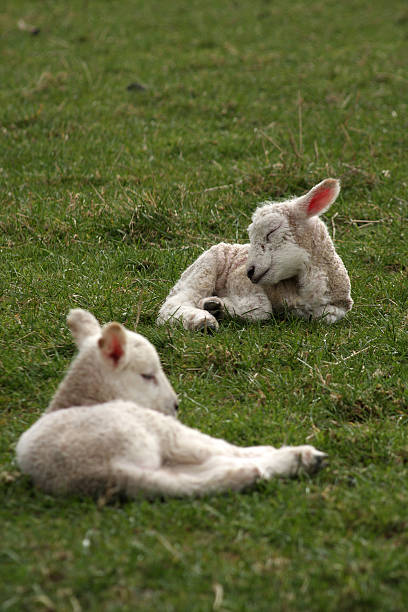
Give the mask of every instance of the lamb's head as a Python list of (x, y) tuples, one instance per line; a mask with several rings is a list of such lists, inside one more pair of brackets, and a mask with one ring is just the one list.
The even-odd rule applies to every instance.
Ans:
[(310, 258), (310, 247), (313, 235), (316, 235), (316, 224), (323, 224), (317, 217), (331, 206), (340, 192), (340, 184), (338, 180), (329, 178), (316, 185), (305, 195), (280, 203), (268, 202), (258, 207), (253, 215), (251, 224), (248, 228), (250, 243), (247, 264), (247, 276), (254, 284), (267, 285), (274, 285), (280, 281), (295, 277), (299, 274)]
[(61, 384), (50, 406), (49, 411), (76, 405), (89, 405), (117, 399), (132, 401), (140, 405), (168, 414), (175, 415), (177, 410), (177, 396), (163, 371), (156, 350), (148, 340), (139, 334), (128, 330), (118, 323), (110, 323), (101, 328), (98, 322), (92, 314), (82, 309), (70, 310), (67, 321), (79, 350), (65, 378)]

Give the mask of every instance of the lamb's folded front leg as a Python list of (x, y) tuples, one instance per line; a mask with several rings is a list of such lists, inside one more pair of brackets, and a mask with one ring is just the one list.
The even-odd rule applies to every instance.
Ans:
[(246, 273), (246, 262), (249, 245), (219, 243), (205, 252), (191, 265), (187, 268), (169, 294), (159, 313), (157, 321), (159, 324), (181, 320), (185, 329), (217, 329), (219, 320), (225, 311), (234, 316), (240, 316), (253, 319), (265, 319), (270, 315), (271, 305), (263, 289), (252, 284), (249, 280)]
[(196, 306), (196, 300), (187, 292), (179, 292), (175, 295), (169, 296), (161, 308), (157, 320), (157, 324), (170, 323), (174, 323), (177, 321), (181, 321), (185, 329), (190, 330), (217, 330), (219, 326), (216, 318), (208, 311)]
[[(171, 291), (159, 312), (157, 323), (162, 324), (166, 322), (172, 323), (180, 320), (183, 324), (184, 328), (192, 330), (201, 329), (218, 329), (218, 323), (216, 317), (205, 308), (205, 300), (214, 295), (219, 265), (219, 244), (205, 252), (191, 265), (187, 268)], [(222, 308), (222, 303), (220, 299), (220, 308)]]

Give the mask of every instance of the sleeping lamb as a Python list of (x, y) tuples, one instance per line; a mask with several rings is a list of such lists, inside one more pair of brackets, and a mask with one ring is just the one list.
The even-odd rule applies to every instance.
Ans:
[(327, 323), (334, 323), (343, 317), (352, 307), (349, 276), (343, 262), (337, 254), (324, 222), (318, 216), (329, 208), (339, 194), (340, 184), (338, 180), (329, 178), (316, 185), (307, 194), (281, 203), (267, 202), (258, 207), (248, 228), (250, 243), (245, 245), (220, 243), (203, 253), (183, 274), (170, 293), (160, 310), (157, 320), (159, 324), (181, 320), (185, 329), (218, 329), (218, 322), (225, 310), (231, 315), (256, 320), (266, 319), (274, 312), (289, 311), (305, 319), (321, 319)]
[(177, 397), (162, 369), (155, 349), (143, 336), (129, 331), (116, 322), (101, 328), (91, 313), (76, 308), (68, 315), (68, 324), (80, 351), (72, 364), (45, 413), (20, 438), (17, 445), (17, 461), (22, 471), (31, 476), (37, 487), (54, 494), (73, 493), (97, 495), (118, 492), (134, 497), (139, 494), (173, 496), (201, 495), (228, 490), (239, 490), (263, 478), (295, 475), (301, 470), (312, 473), (321, 466), (326, 455), (311, 446), (284, 447), (278, 449), (268, 446), (242, 448), (209, 436), (183, 425), (176, 419)]

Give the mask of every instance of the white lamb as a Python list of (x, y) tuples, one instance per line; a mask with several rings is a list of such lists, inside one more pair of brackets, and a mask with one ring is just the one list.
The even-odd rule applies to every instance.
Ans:
[(17, 460), (22, 471), (31, 476), (37, 487), (54, 494), (70, 493), (91, 494), (119, 492), (131, 497), (139, 494), (172, 496), (197, 495), (228, 490), (239, 490), (263, 478), (295, 475), (302, 469), (311, 474), (320, 467), (326, 455), (311, 446), (285, 447), (278, 449), (267, 446), (241, 448), (182, 425), (176, 418), (177, 397), (162, 369), (155, 349), (144, 337), (129, 331), (116, 322), (101, 328), (92, 314), (76, 308), (68, 315), (68, 324), (79, 347), (78, 353), (45, 413), (20, 438), (17, 445)]
[(170, 293), (160, 310), (157, 320), (159, 324), (181, 320), (185, 329), (218, 329), (218, 321), (225, 310), (231, 315), (256, 320), (266, 319), (274, 312), (290, 311), (296, 315), (306, 319), (321, 319), (328, 323), (332, 323), (342, 318), (352, 307), (349, 276), (343, 262), (337, 254), (325, 224), (318, 216), (329, 208), (339, 194), (340, 184), (338, 180), (329, 178), (316, 185), (305, 195), (281, 203), (267, 202), (258, 207), (248, 228), (250, 244), (217, 244), (202, 254), (183, 274)]

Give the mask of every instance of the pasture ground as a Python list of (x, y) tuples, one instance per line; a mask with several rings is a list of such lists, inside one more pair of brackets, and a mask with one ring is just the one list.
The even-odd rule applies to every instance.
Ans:
[[(5, 0), (1, 8), (0, 173), (0, 306), (2, 331), (0, 341), (0, 610), (95, 611), (133, 610), (188, 611), (404, 611), (408, 602), (407, 373), (407, 213), (408, 9), (404, 0), (298, 1), (232, 0), (66, 1)], [(41, 415), (73, 355), (75, 347), (64, 323), (68, 309), (75, 306), (89, 309), (102, 321), (117, 320), (144, 334), (156, 345), (166, 370), (181, 399), (181, 421), (240, 445), (311, 443), (331, 456), (327, 469), (315, 477), (262, 483), (249, 492), (189, 500), (113, 502), (52, 498), (33, 489), (14, 464), (14, 447), (19, 435)], [(218, 241), (245, 241), (250, 215), (259, 201), (299, 194), (329, 175), (342, 179), (342, 194), (325, 218), (351, 276), (355, 307), (345, 320), (333, 326), (279, 318), (260, 324), (227, 319), (217, 335), (209, 336), (154, 325), (159, 306), (183, 269), (202, 251)]]

